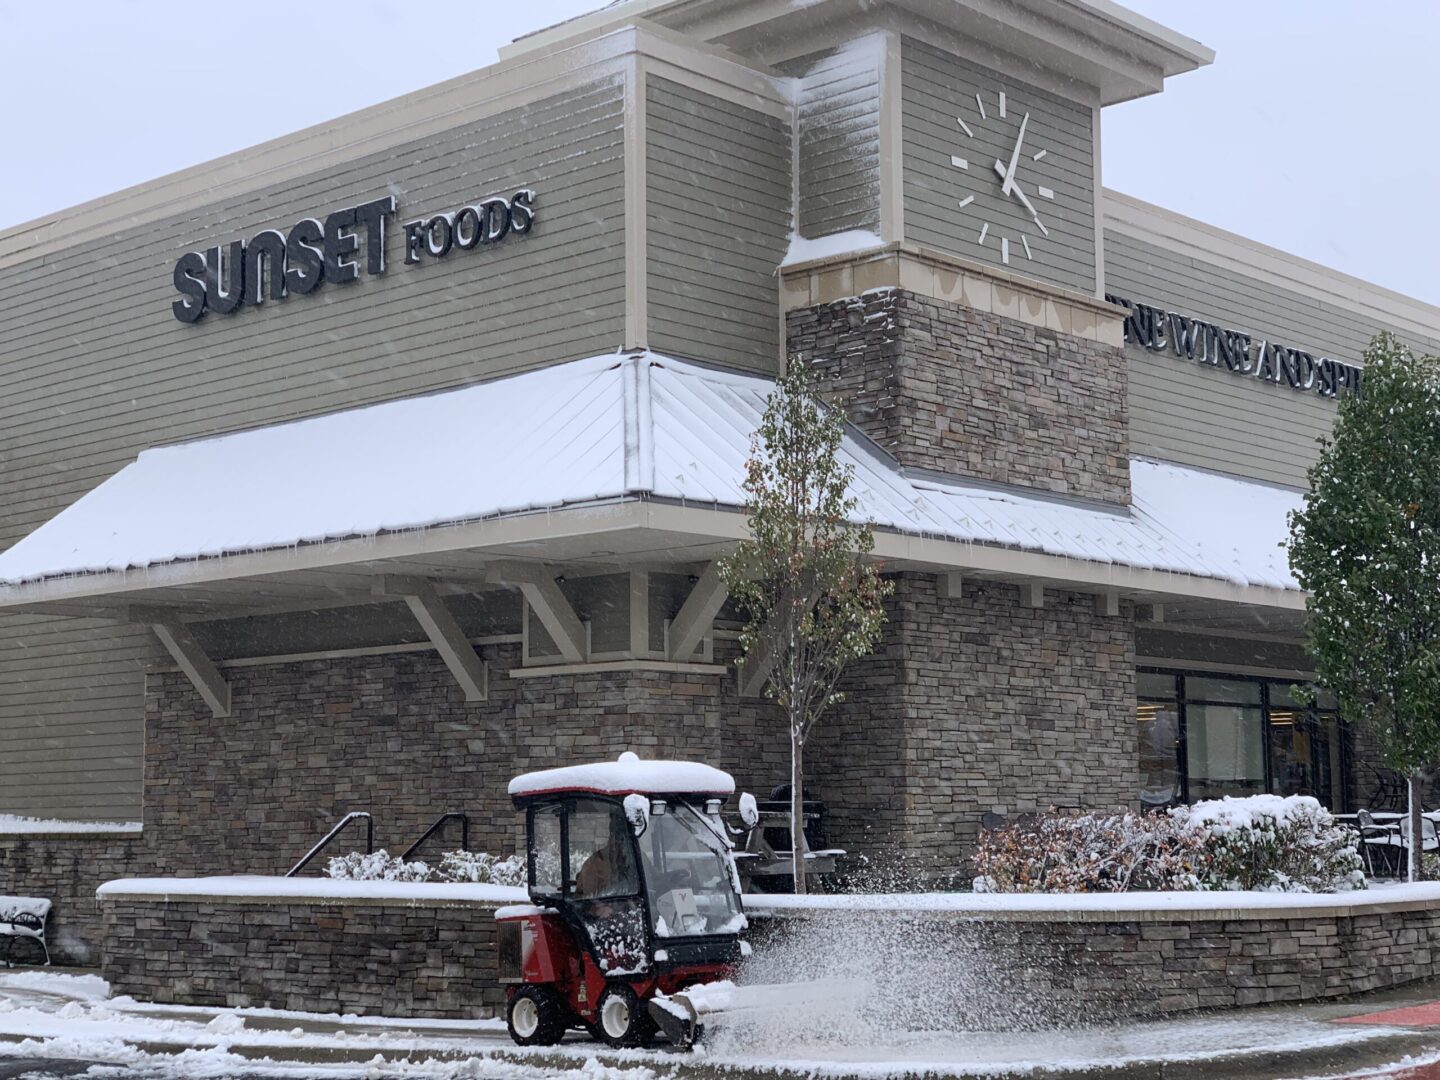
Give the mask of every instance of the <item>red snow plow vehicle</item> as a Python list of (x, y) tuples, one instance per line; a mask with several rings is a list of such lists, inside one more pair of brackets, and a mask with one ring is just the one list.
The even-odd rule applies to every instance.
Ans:
[[(747, 947), (739, 938), (746, 925), (730, 840), (719, 811), (735, 789), (729, 774), (699, 763), (642, 760), (627, 752), (617, 761), (546, 770), (519, 776), (508, 787), (515, 806), (526, 814), (529, 903), (497, 911), (501, 979), (507, 984), (507, 1022), (512, 1039), (522, 1045), (549, 1045), (576, 1027), (615, 1047), (641, 1046), (662, 1031), (676, 1046), (689, 1047), (699, 1035), (698, 1011), (680, 992), (697, 985), (728, 978)], [(742, 799), (742, 816), (753, 826), (753, 800)]]

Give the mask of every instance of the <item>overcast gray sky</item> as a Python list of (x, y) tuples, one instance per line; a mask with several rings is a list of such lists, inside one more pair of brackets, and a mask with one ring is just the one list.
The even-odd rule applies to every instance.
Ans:
[[(498, 45), (521, 33), (597, 7), (599, 0), (255, 0), (240, 5), (168, 0), (0, 0), (1, 229), (491, 63)], [(1436, 147), (1437, 60), (1440, 56), (1440, 2), (1422, 0), (1133, 0), (1129, 6), (1216, 49), (1213, 67), (1171, 81), (1165, 93), (1105, 111), (1103, 165), (1108, 186), (1440, 305), (1440, 150)]]

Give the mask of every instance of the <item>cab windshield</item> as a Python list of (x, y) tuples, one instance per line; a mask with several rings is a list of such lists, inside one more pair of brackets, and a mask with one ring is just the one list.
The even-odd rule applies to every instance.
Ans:
[(639, 841), (655, 936), (660, 938), (738, 933), (744, 926), (726, 843), (718, 832), (723, 826), (716, 820), (712, 822), (686, 802), (671, 802), (666, 813), (650, 816), (648, 826)]

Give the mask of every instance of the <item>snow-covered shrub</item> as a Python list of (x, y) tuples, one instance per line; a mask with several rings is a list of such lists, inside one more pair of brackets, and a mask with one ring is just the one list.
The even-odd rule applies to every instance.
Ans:
[(526, 882), (526, 866), (524, 855), (513, 855), (503, 858), (486, 853), (455, 850), (444, 854), (437, 870), (438, 880), (449, 882), (484, 883), (511, 886), (524, 886)]
[(1336, 824), (1328, 811), (1312, 796), (1259, 795), (1205, 801), (1172, 810), (1170, 816), (1190, 834), (1202, 836), (1209, 857), (1199, 874), (1199, 888), (1214, 890), (1254, 890), (1278, 892), (1331, 892), (1366, 888), (1357, 834)]
[(1069, 893), (1196, 889), (1205, 858), (1204, 835), (1165, 815), (1128, 813), (1102, 814), (1062, 814), (1051, 811), (1030, 824), (1016, 823), (984, 833), (974, 860), (978, 875), (972, 884), (976, 891)]
[(432, 874), (429, 865), (421, 861), (407, 862), (392, 856), (384, 848), (369, 854), (354, 852), (341, 856), (333, 857), (329, 860), (326, 873), (333, 879), (372, 881), (427, 881)]

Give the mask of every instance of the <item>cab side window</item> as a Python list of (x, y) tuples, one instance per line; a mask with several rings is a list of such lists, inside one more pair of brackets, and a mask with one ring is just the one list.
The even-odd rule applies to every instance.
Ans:
[(575, 898), (582, 900), (636, 896), (640, 891), (639, 875), (634, 856), (634, 846), (630, 827), (618, 805), (597, 800), (577, 799), (571, 804), (568, 824), (569, 864)]

